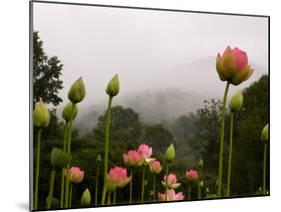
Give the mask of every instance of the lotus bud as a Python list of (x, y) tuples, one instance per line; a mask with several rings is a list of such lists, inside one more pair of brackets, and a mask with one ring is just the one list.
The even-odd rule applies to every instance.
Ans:
[(143, 161), (142, 157), (140, 157), (139, 153), (135, 150), (129, 150), (127, 154), (123, 154), (123, 160), (125, 165), (130, 166), (137, 166), (144, 162)]
[(182, 183), (177, 183), (177, 178), (175, 174), (171, 173), (172, 174), (167, 175), (169, 176), (165, 175), (163, 181), (161, 181), (162, 185), (165, 187), (172, 189), (177, 189), (181, 184)]
[(159, 174), (161, 172), (162, 168), (162, 167), (159, 161), (155, 160), (151, 162), (149, 166), (150, 171), (155, 174)]
[(60, 168), (64, 167), (71, 162), (72, 156), (71, 158), (71, 154), (65, 152), (61, 149), (57, 148), (53, 148), (52, 152), (51, 153), (51, 164), (53, 167), (54, 168)]
[(77, 103), (81, 102), (84, 98), (86, 94), (85, 86), (83, 80), (81, 76), (80, 78), (73, 83), (68, 93), (68, 98), (71, 102), (76, 103)]
[(169, 144), (171, 145), (167, 148), (165, 155), (165, 158), (166, 162), (170, 163), (171, 162), (174, 160), (175, 156), (175, 149), (173, 144)]
[(106, 93), (111, 97), (113, 97), (117, 95), (118, 95), (120, 86), (119, 83), (119, 79), (117, 73), (109, 82), (106, 89)]
[(96, 163), (99, 164), (102, 162), (102, 159), (100, 154), (99, 154), (96, 159)]
[(39, 127), (47, 127), (49, 124), (50, 119), (49, 112), (47, 108), (41, 99), (40, 101), (36, 103), (35, 108), (33, 112), (33, 116), (34, 126)]
[(116, 184), (107, 178), (106, 189), (106, 190), (110, 192), (115, 191), (116, 187), (117, 189), (117, 184)]
[(243, 103), (243, 94), (239, 89), (232, 97), (229, 104), (229, 109), (230, 107), (231, 112), (239, 112), (241, 110)]
[(84, 178), (84, 171), (83, 171), (78, 167), (74, 167), (74, 166), (70, 168), (66, 173), (69, 177), (70, 182), (73, 183), (77, 184), (78, 183), (82, 182), (82, 181)]
[(269, 133), (268, 132), (268, 123), (263, 129), (262, 131), (261, 140), (265, 142), (268, 142)]
[(216, 61), (216, 68), (220, 78), (223, 81), (227, 81), (232, 84), (234, 85), (238, 85), (244, 81), (245, 81), (253, 74), (253, 70), (248, 63), (248, 60), (247, 53), (243, 51), (236, 47), (236, 48), (232, 49), (229, 47), (227, 47), (222, 56), (218, 53)]
[(124, 168), (116, 166), (117, 167), (111, 168), (107, 177), (107, 189), (108, 191), (112, 191), (115, 190), (116, 186), (122, 188), (129, 183), (132, 178), (132, 176), (128, 177), (127, 174), (127, 170)]
[(91, 202), (91, 195), (89, 189), (86, 189), (83, 193), (81, 199), (81, 206), (84, 207), (89, 206)]
[(204, 186), (204, 181), (200, 181), (199, 185), (202, 189)]
[(201, 160), (203, 159), (199, 160), (198, 165), (199, 168), (203, 168), (203, 160)]
[(77, 105), (72, 102), (70, 102), (64, 107), (62, 115), (63, 119), (67, 122), (73, 121), (77, 115), (78, 111), (77, 109)]
[(189, 182), (195, 182), (198, 178), (199, 176), (197, 171), (192, 169), (188, 170), (186, 172), (186, 177)]
[(138, 148), (138, 152), (137, 150), (138, 153), (140, 162), (139, 163), (140, 165), (145, 162), (146, 159), (151, 157), (152, 153), (152, 147), (149, 146), (145, 144), (140, 144)]

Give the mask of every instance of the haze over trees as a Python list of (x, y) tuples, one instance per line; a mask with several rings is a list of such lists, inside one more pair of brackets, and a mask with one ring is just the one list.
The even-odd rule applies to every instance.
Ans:
[[(141, 142), (152, 146), (155, 155), (162, 163), (166, 147), (173, 142), (176, 148), (176, 158), (171, 168), (179, 176), (178, 180), (182, 183), (183, 192), (187, 192), (187, 185), (183, 171), (189, 168), (197, 168), (198, 160), (203, 159), (204, 163), (202, 174), (206, 180), (205, 188), (209, 188), (212, 192), (216, 194), (216, 183), (219, 148), (219, 134), (221, 101), (216, 99), (207, 99), (202, 102), (202, 106), (193, 112), (185, 111), (169, 119), (144, 119), (140, 117), (148, 117), (158, 113), (157, 108), (151, 111), (145, 110), (138, 112), (135, 108), (124, 105), (115, 105), (112, 109), (112, 125), (110, 135), (110, 145), (109, 166), (123, 165), (122, 154), (131, 149), (135, 149)], [(244, 95), (244, 103), (243, 110), (235, 117), (232, 172), (232, 195), (253, 195), (257, 193), (262, 181), (263, 144), (260, 140), (260, 133), (264, 125), (268, 122), (269, 109), (268, 82), (268, 75), (263, 75), (259, 80), (253, 83), (243, 91)], [(77, 187), (73, 195), (73, 207), (79, 206), (79, 200), (85, 188), (89, 188), (91, 193), (94, 193), (96, 161), (97, 154), (103, 155), (104, 127), (105, 123), (105, 111), (95, 111), (95, 109), (90, 109), (83, 114), (88, 118), (84, 124), (88, 122), (91, 127), (86, 131), (82, 131), (78, 124), (72, 133), (72, 145), (73, 165), (87, 171), (81, 186)], [(50, 58), (44, 53), (43, 44), (39, 37), (38, 32), (34, 32), (34, 101), (42, 98), (45, 103), (52, 104), (54, 109), (62, 102), (62, 98), (58, 95), (63, 83), (60, 78), (63, 66), (56, 56)], [(39, 208), (44, 208), (49, 187), (50, 153), (53, 147), (62, 148), (64, 123), (60, 121), (61, 114), (53, 112), (51, 117), (51, 121), (48, 127), (42, 135), (42, 155), (40, 181)], [(119, 202), (127, 203), (129, 190), (125, 188), (118, 193)], [(137, 186), (141, 186), (141, 176), (138, 172), (133, 182)], [(153, 185), (148, 181), (145, 191), (148, 197)], [(56, 186), (54, 190), (54, 197), (59, 198), (60, 187)], [(226, 116), (226, 132), (229, 130), (229, 117)], [(169, 102), (163, 102), (170, 104), (166, 107), (173, 108), (173, 100)], [(134, 193), (134, 199), (140, 198), (138, 193)], [(226, 133), (226, 143), (228, 143), (228, 133)], [(229, 153), (227, 147), (224, 155)], [(99, 191), (103, 190), (100, 184)], [(59, 181), (54, 184), (59, 186)], [(160, 182), (156, 187), (161, 187)], [(93, 115), (97, 120), (92, 119)], [(91, 122), (96, 122), (93, 126)]]

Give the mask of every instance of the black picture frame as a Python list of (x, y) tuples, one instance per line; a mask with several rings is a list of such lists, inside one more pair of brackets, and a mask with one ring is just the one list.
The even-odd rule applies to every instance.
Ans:
[[(29, 86), (29, 97), (30, 101), (29, 110), (29, 153), (30, 151), (29, 160), (29, 175), (29, 210), (32, 211), (62, 210), (68, 210), (64, 208), (45, 209), (35, 210), (32, 208), (33, 202), (33, 159), (34, 161), (33, 154), (33, 115), (32, 117), (34, 107), (33, 102), (33, 81), (32, 83), (33, 75), (33, 17), (33, 3), (40, 4), (68, 5), (85, 6), (93, 7), (110, 8), (122, 9), (141, 10), (147, 10), (164, 12), (187, 13), (207, 14), (237, 16), (254, 17), (263, 18), (267, 19), (268, 23), (268, 74), (269, 78), (268, 85), (269, 96), (268, 103), (268, 108), (270, 108), (270, 17), (269, 15), (244, 14), (240, 13), (215, 12), (203, 11), (190, 10), (172, 9), (156, 8), (140, 7), (127, 6), (115, 5), (97, 4), (81, 3), (65, 2), (47, 1), (33, 0), (29, 2), (29, 75), (30, 79)], [(269, 179), (268, 189), (269, 193), (265, 196), (258, 195), (230, 197), (221, 197), (220, 200), (227, 199), (251, 197), (263, 197), (270, 196), (270, 181)], [(117, 205), (109, 205), (101, 206), (84, 207), (82, 208), (87, 208), (112, 207), (127, 206), (130, 204), (119, 204)], [(129, 205), (156, 204), (161, 204), (161, 202), (147, 202), (143, 203), (134, 203)], [(187, 200), (178, 201), (166, 202), (167, 203), (172, 203), (187, 202)], [(203, 199), (197, 200), (193, 200), (191, 201), (218, 200), (216, 199)], [(270, 176), (270, 151), (269, 152), (269, 164), (268, 171)], [(270, 109), (269, 110), (268, 118), (270, 124)], [(80, 209), (81, 207), (73, 207), (70, 209)], [(268, 142), (269, 149), (270, 150), (270, 142)], [(269, 136), (270, 134), (270, 127), (269, 129)]]

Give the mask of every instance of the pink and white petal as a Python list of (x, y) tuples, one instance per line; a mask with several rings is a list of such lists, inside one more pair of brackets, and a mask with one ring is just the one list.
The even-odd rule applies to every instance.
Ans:
[(227, 79), (231, 78), (232, 73), (236, 71), (237, 71), (236, 63), (235, 62), (235, 58), (232, 52), (233, 51), (226, 51), (224, 54), (223, 61), (222, 59), (223, 70), (223, 74)]
[(236, 49), (235, 47), (232, 51), (234, 55), (235, 59), (235, 61), (238, 71), (241, 71), (246, 65), (247, 67), (248, 62), (248, 58), (246, 52), (243, 51), (236, 47)]
[(176, 200), (183, 200), (184, 198), (184, 196), (182, 192), (180, 192), (176, 194)]
[(172, 184), (170, 187), (174, 189), (176, 189), (182, 184), (180, 183), (174, 183), (176, 184)]

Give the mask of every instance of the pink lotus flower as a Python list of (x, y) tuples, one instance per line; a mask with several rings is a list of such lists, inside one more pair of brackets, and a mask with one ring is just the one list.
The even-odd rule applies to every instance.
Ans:
[(69, 179), (71, 183), (78, 183), (82, 182), (82, 181), (84, 177), (84, 171), (80, 170), (80, 168), (78, 167), (74, 167), (74, 166), (70, 168), (66, 173), (68, 176), (69, 174)]
[(130, 166), (136, 166), (140, 164), (141, 160), (141, 159), (138, 152), (134, 150), (129, 150), (127, 154), (123, 154), (123, 160), (125, 164), (125, 165)]
[(152, 154), (152, 148), (145, 144), (141, 144), (138, 149), (138, 153), (140, 157), (140, 164), (138, 165), (148, 165), (154, 160), (155, 160), (154, 158), (150, 158)]
[(141, 144), (138, 149), (138, 153), (141, 159), (144, 160), (150, 158), (152, 154), (152, 148), (145, 144)]
[(191, 182), (195, 182), (198, 178), (198, 172), (195, 170), (191, 169), (188, 171), (186, 171), (186, 176), (187, 180)]
[(216, 68), (220, 78), (223, 81), (227, 81), (234, 85), (237, 85), (244, 81), (245, 81), (252, 75), (253, 71), (248, 63), (248, 60), (247, 53), (243, 51), (236, 47), (236, 48), (232, 49), (228, 46), (224, 52), (222, 58), (219, 53), (218, 53), (216, 61)]
[(177, 183), (177, 179), (175, 174), (172, 173), (168, 175), (168, 178), (165, 174), (164, 178), (164, 182), (163, 180), (162, 183), (166, 188), (166, 186), (171, 189), (175, 189), (179, 187), (181, 184), (182, 183)]
[(132, 176), (128, 177), (127, 174), (127, 170), (124, 168), (116, 166), (117, 167), (111, 168), (107, 177), (107, 179), (109, 183), (119, 187), (123, 187), (131, 180)]
[(151, 162), (149, 167), (151, 172), (157, 174), (159, 174), (161, 172), (162, 168), (162, 167), (159, 161), (155, 160), (154, 160)]
[[(167, 189), (167, 201), (172, 201), (183, 200), (184, 198), (184, 196), (182, 192), (180, 192), (176, 194), (174, 190), (173, 189), (169, 189), (168, 191)], [(158, 192), (158, 199), (161, 201), (165, 201), (166, 198), (165, 197), (166, 194), (165, 193), (163, 194)]]

